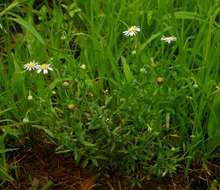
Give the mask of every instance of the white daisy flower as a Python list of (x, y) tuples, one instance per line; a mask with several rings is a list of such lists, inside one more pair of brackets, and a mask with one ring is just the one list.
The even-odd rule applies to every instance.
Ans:
[(51, 65), (52, 64), (41, 64), (43, 65), (38, 65), (36, 71), (37, 69), (37, 73), (40, 73), (42, 70), (43, 74), (48, 74), (49, 70), (53, 71), (53, 69)]
[(27, 71), (29, 71), (36, 70), (38, 66), (38, 62), (32, 61), (24, 65), (24, 69)]
[(139, 31), (140, 33), (140, 27), (136, 26), (130, 26), (132, 27), (128, 28), (128, 30), (123, 32), (123, 34), (127, 37), (131, 36), (135, 36)]
[(177, 40), (178, 39), (174, 36), (167, 37), (163, 36), (161, 37), (161, 41), (167, 42), (169, 44), (172, 42)]

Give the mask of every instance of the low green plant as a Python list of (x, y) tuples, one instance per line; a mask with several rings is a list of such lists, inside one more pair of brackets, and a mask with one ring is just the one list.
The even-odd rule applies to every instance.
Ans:
[[(218, 119), (219, 109), (219, 38), (219, 3), (200, 0), (186, 1), (156, 0), (124, 0), (113, 2), (109, 0), (102, 1), (94, 0), (59, 1), (51, 3), (45, 0), (37, 4), (36, 1), (16, 1), (6, 4), (0, 11), (1, 20), (0, 51), (0, 90), (0, 112), (2, 131), (4, 138), (2, 142), (2, 150), (8, 150), (5, 138), (11, 131), (19, 134), (14, 138), (19, 138), (20, 134), (26, 134), (32, 133), (34, 127), (44, 131), (47, 135), (58, 143), (57, 152), (61, 153), (68, 152), (72, 153), (77, 163), (83, 166), (94, 166), (104, 172), (114, 169), (122, 171), (127, 175), (132, 176), (135, 184), (139, 184), (142, 179), (152, 175), (160, 176), (173, 175), (181, 163), (185, 162), (185, 171), (186, 175), (192, 161), (198, 160), (205, 163), (218, 155), (216, 149), (219, 145)], [(52, 67), (48, 74), (37, 73), (36, 68), (31, 72), (24, 70), (24, 64), (37, 62), (39, 68), (48, 63)], [(124, 37), (123, 31), (134, 25), (140, 26), (140, 31), (134, 37)], [(161, 41), (162, 35), (176, 37), (176, 41), (169, 43)], [(8, 168), (5, 160), (2, 168)], [(5, 151), (0, 154), (5, 156)]]

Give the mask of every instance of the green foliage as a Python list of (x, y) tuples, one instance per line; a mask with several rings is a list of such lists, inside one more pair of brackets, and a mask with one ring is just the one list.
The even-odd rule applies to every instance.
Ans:
[(211, 109), (209, 118), (208, 123), (208, 137), (207, 150), (211, 153), (213, 152), (216, 147), (220, 145), (219, 140), (220, 134), (219, 130), (220, 124), (220, 117), (219, 119), (220, 111), (220, 101), (218, 89), (217, 89), (214, 96), (213, 104), (211, 106), (212, 109)]
[[(1, 137), (0, 152), (0, 179), (4, 181), (13, 181), (7, 162), (7, 152), (14, 150), (10, 143), (6, 143), (6, 139), (17, 138), (24, 134), (32, 133), (33, 127), (42, 130), (60, 145), (56, 148), (58, 153), (69, 152), (73, 154), (76, 162), (84, 167), (89, 166), (94, 166), (105, 172), (113, 168), (122, 170), (128, 175), (134, 177), (135, 184), (139, 184), (139, 180), (149, 175), (163, 176), (174, 174), (183, 159), (185, 162), (186, 174), (192, 161), (201, 158), (204, 163), (217, 155), (216, 149), (219, 145), (219, 122), (220, 107), (219, 90), (220, 34), (219, 5), (218, 1), (209, 2), (202, 0), (184, 1), (162, 0), (120, 0), (113, 3), (109, 0), (61, 0), (54, 3), (43, 1), (16, 1), (3, 3), (0, 7), (0, 115), (0, 133)], [(24, 64), (34, 60), (42, 64), (51, 64), (53, 69), (46, 74), (23, 70)], [(123, 32), (133, 25), (140, 26), (141, 31), (132, 37), (124, 37)], [(169, 44), (160, 40), (163, 35), (177, 37), (177, 41)]]

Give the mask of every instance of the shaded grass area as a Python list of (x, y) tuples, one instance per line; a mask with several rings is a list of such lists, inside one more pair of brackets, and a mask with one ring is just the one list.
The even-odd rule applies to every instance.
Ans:
[[(199, 188), (206, 187), (213, 189), (218, 188), (219, 179), (218, 166), (220, 132), (219, 127), (220, 100), (219, 95), (220, 32), (219, 1), (210, 2), (202, 0), (185, 1), (163, 0), (122, 0), (113, 2), (109, 0), (82, 0), (53, 1), (39, 0), (17, 1), (6, 1), (0, 5), (0, 107), (0, 179), (2, 184), (13, 181), (17, 179), (16, 168), (7, 161), (12, 159), (10, 153), (20, 148), (15, 142), (27, 135), (32, 146), (36, 129), (41, 129), (57, 145), (55, 153), (69, 153), (74, 159), (76, 164), (85, 167), (96, 168), (99, 177), (115, 171), (129, 177), (129, 184), (124, 186), (138, 187), (148, 179), (157, 178), (166, 179), (177, 181), (172, 176), (184, 174), (185, 178), (193, 176), (189, 183), (195, 190), (197, 180)], [(27, 162), (31, 162), (32, 156), (40, 155), (41, 161), (35, 166), (44, 168), (43, 163), (48, 163), (51, 159), (46, 150), (45, 154), (39, 150), (44, 146), (32, 147), (33, 152), (26, 153)], [(140, 32), (131, 37), (124, 36), (123, 32), (135, 25), (140, 27)], [(28, 63), (37, 63), (38, 69), (28, 71), (23, 68)], [(167, 43), (161, 40), (164, 36), (173, 36), (177, 39), (171, 43)], [(171, 189), (177, 182), (169, 183), (165, 182)], [(62, 161), (63, 157), (58, 157), (57, 162)], [(185, 182), (180, 181), (184, 187)]]

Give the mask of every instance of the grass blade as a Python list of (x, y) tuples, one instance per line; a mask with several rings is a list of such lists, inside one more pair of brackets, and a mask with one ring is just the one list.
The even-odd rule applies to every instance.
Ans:
[(41, 36), (32, 25), (20, 17), (17, 16), (17, 18), (10, 18), (10, 19), (24, 27), (24, 28), (39, 40), (43, 45), (45, 44), (44, 40)]

